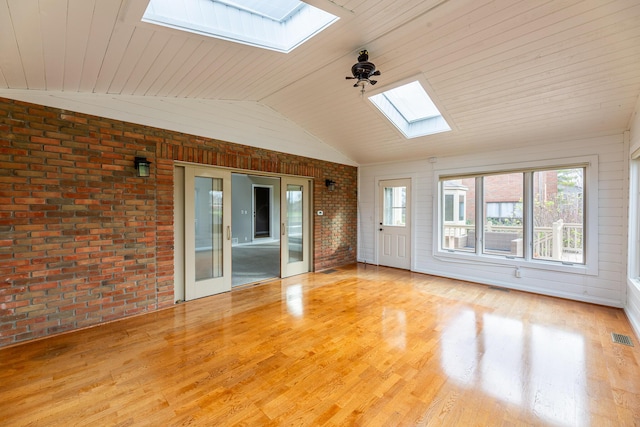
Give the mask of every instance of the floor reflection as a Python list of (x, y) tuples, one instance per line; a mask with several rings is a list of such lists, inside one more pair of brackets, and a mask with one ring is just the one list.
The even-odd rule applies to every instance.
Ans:
[(287, 286), (285, 291), (286, 293), (286, 305), (288, 312), (292, 315), (296, 317), (301, 317), (304, 315), (304, 311), (303, 290), (302, 285), (298, 284)]
[(476, 326), (475, 312), (471, 309), (463, 311), (452, 321), (448, 325), (443, 331), (441, 339), (442, 346), (441, 351), (442, 359), (441, 363), (444, 371), (451, 378), (463, 384), (473, 384), (476, 370), (478, 365), (477, 356), (479, 353)]
[(547, 326), (525, 324), (518, 320), (488, 313), (478, 314), (470, 309), (463, 309), (449, 322), (442, 335), (441, 364), (444, 371), (451, 379), (468, 388), (476, 388), (507, 403), (514, 404), (531, 411), (542, 420), (557, 425), (587, 425), (588, 404), (585, 394), (587, 387), (584, 337), (570, 332)]
[(390, 347), (402, 350), (406, 349), (406, 331), (407, 323), (405, 311), (387, 307), (383, 307), (382, 316), (382, 331), (384, 339)]
[(482, 387), (485, 392), (498, 398), (521, 406), (523, 400), (524, 380), (525, 373), (523, 372), (524, 332), (522, 322), (516, 320), (485, 313), (482, 317), (482, 327), (481, 334), (484, 350), (480, 364), (480, 379), (482, 383)]
[(530, 338), (531, 368), (529, 389), (532, 399), (530, 406), (536, 415), (551, 422), (567, 425), (586, 425), (584, 417), (588, 408), (585, 393), (586, 388), (584, 340), (582, 336), (565, 331), (545, 326), (532, 325)]

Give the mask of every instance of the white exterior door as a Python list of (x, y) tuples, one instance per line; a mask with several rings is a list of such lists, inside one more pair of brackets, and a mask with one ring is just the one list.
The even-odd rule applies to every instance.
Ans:
[(231, 173), (225, 170), (187, 166), (185, 170), (184, 186), (185, 212), (184, 216), (185, 256), (185, 299), (189, 300), (232, 290), (231, 288)]
[(380, 265), (404, 269), (411, 269), (411, 210), (410, 206), (411, 184), (411, 179), (396, 179), (392, 180), (380, 180), (379, 185), (379, 198), (380, 210), (379, 222), (378, 261)]
[(310, 268), (310, 217), (309, 213), (310, 205), (310, 185), (308, 179), (300, 178), (283, 177), (281, 181), (281, 217), (282, 221), (281, 228), (281, 277), (287, 277), (308, 272)]

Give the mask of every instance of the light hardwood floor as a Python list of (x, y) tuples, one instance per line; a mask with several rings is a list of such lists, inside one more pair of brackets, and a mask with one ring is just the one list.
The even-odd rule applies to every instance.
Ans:
[[(185, 303), (163, 311), (0, 350), (0, 426), (143, 425), (301, 425), (558, 426), (640, 426), (640, 346), (622, 310), (512, 291), (508, 292), (481, 285), (372, 266), (354, 265), (328, 273), (307, 274)], [(612, 343), (611, 331), (631, 336), (636, 347)]]

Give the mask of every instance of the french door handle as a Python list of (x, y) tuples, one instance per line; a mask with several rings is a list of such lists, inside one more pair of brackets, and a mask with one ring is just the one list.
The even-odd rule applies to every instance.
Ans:
[(231, 240), (231, 230), (230, 226), (227, 226), (227, 240)]
[(284, 237), (285, 233), (286, 228), (285, 227), (285, 223), (282, 223), (282, 234)]

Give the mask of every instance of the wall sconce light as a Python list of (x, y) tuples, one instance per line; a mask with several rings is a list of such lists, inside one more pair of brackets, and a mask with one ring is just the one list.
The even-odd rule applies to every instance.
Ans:
[(329, 191), (331, 192), (335, 190), (336, 186), (336, 182), (332, 180), (328, 179), (326, 179), (325, 182), (325, 184), (328, 190)]
[(135, 157), (134, 162), (138, 177), (149, 177), (150, 175), (150, 166), (151, 162), (146, 159), (147, 158), (141, 157)]

